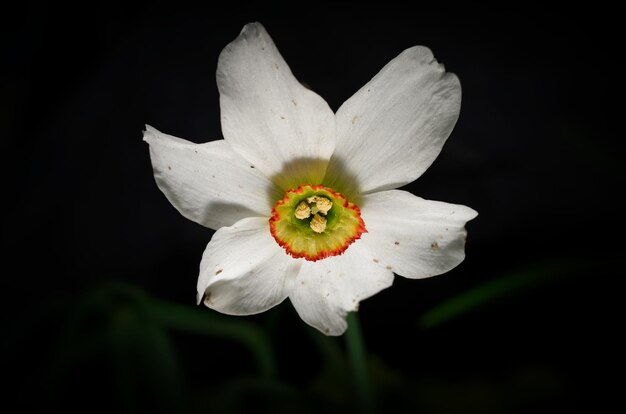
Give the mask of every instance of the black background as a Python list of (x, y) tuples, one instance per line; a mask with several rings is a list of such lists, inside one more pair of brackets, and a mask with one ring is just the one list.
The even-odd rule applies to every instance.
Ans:
[[(246, 348), (223, 339), (167, 330), (175, 367), (161, 369), (159, 356), (146, 367), (121, 368), (108, 344), (92, 349), (81, 340), (107, 327), (119, 312), (134, 312), (123, 293), (105, 305), (106, 311), (92, 311), (89, 298), (111, 286), (131, 286), (156, 299), (193, 308), (198, 265), (212, 232), (182, 218), (159, 191), (153, 180), (147, 145), (140, 139), (145, 124), (198, 143), (221, 138), (215, 71), (219, 52), (250, 21), (262, 21), (297, 78), (324, 97), (334, 111), (391, 59), (410, 46), (424, 44), (462, 81), (463, 101), (460, 120), (435, 164), (407, 189), (422, 197), (472, 206), (481, 215), (468, 225), (467, 261), (446, 275), (418, 282), (397, 278), (393, 287), (362, 303), (360, 317), (379, 388), (379, 403), (391, 410), (443, 413), (472, 412), (602, 412), (620, 394), (612, 373), (621, 373), (617, 333), (622, 330), (619, 282), (623, 277), (623, 132), (615, 132), (623, 117), (623, 68), (616, 63), (624, 48), (619, 42), (622, 9), (532, 9), (521, 6), (497, 9), (484, 7), (441, 8), (361, 3), (301, 3), (185, 7), (180, 4), (129, 5), (121, 2), (102, 2), (77, 8), (35, 3), (3, 15), (1, 123), (4, 173), (2, 230), (3, 282), (3, 372), (10, 383), (3, 403), (56, 411), (79, 407), (91, 411), (215, 412), (231, 406), (244, 410), (249, 393), (235, 388), (236, 403), (220, 403), (230, 382), (257, 375)], [(254, 397), (255, 411), (301, 409), (341, 411), (352, 407), (351, 397), (328, 397), (314, 381), (333, 385), (332, 379), (319, 379), (322, 361), (312, 339), (317, 334), (300, 321), (288, 301), (268, 313), (245, 319), (268, 330), (278, 356), (277, 383), (291, 391), (288, 398), (271, 387)], [(520, 272), (538, 275), (523, 289), (513, 289), (434, 329), (419, 327), (420, 316), (439, 303), (477, 286)], [(140, 333), (131, 342), (138, 355), (145, 355), (153, 345)], [(330, 342), (343, 351), (342, 338)]]

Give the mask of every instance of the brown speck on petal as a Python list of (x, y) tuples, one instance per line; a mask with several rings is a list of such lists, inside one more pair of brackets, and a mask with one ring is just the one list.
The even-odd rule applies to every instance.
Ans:
[(377, 259), (373, 259), (374, 264), (375, 263), (379, 263), (379, 260)]
[(253, 165), (249, 165), (251, 166), (249, 167), (254, 169), (256, 167)]
[(294, 100), (292, 100), (293, 105), (296, 106), (297, 106), (297, 102)]
[(392, 270), (392, 266), (389, 265), (387, 266), (386, 267), (387, 270)]
[(172, 167), (168, 165), (167, 169), (168, 167), (168, 170), (170, 170), (172, 169)]
[(394, 243), (395, 245), (399, 245), (400, 244), (399, 241), (395, 241)]
[(352, 124), (354, 125), (356, 122), (358, 118), (358, 116), (354, 116), (351, 121)]
[(216, 276), (223, 272), (223, 269), (220, 269), (216, 271), (215, 274)]
[(434, 250), (438, 250), (439, 248), (439, 246), (437, 242), (435, 241), (431, 243), (431, 249)]

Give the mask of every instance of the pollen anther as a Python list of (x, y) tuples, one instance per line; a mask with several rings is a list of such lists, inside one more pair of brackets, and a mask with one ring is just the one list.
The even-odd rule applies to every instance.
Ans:
[(329, 199), (322, 197), (318, 197), (316, 201), (316, 206), (320, 213), (326, 215), (328, 212), (332, 207), (332, 203)]
[(308, 204), (303, 201), (298, 204), (298, 205), (295, 210), (295, 217), (301, 220), (308, 218), (311, 214), (311, 208)]
[(323, 217), (316, 213), (310, 223), (310, 226), (313, 231), (317, 233), (323, 233), (326, 228), (327, 220)]

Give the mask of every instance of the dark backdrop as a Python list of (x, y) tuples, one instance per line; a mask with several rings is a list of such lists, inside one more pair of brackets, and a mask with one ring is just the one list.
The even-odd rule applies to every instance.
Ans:
[[(218, 55), (248, 21), (263, 22), (297, 77), (326, 99), (334, 110), (406, 47), (428, 45), (447, 69), (458, 74), (464, 91), (460, 120), (435, 164), (408, 189), (421, 197), (471, 206), (481, 214), (468, 225), (467, 259), (457, 269), (436, 278), (414, 281), (397, 278), (393, 287), (362, 303), (360, 315), (377, 405), (393, 411), (444, 413), (602, 412), (619, 393), (612, 372), (620, 372), (616, 333), (624, 329), (618, 313), (623, 249), (623, 133), (615, 128), (623, 116), (623, 68), (618, 65), (621, 9), (548, 9), (465, 7), (428, 8), (414, 3), (417, 12), (392, 4), (326, 3), (184, 7), (180, 4), (130, 5), (123, 2), (99, 2), (77, 8), (35, 3), (2, 16), (2, 95), (0, 113), (4, 169), (2, 230), (3, 330), (2, 371), (9, 383), (3, 403), (55, 412), (76, 407), (92, 411), (212, 412), (229, 411), (293, 412), (346, 411), (357, 405), (343, 339), (325, 339), (301, 322), (288, 302), (265, 314), (246, 318), (225, 317), (194, 305), (198, 262), (213, 232), (182, 218), (154, 185), (147, 145), (140, 140), (144, 123), (198, 143), (221, 138), (215, 71)], [(262, 357), (264, 339), (269, 339), (277, 363)]]

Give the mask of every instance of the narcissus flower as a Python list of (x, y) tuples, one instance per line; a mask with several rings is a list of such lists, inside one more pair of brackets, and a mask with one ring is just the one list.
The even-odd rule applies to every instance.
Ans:
[(426, 200), (396, 188), (416, 180), (436, 158), (458, 119), (462, 92), (457, 76), (446, 72), (427, 47), (415, 46), (402, 52), (334, 113), (321, 97), (298, 83), (262, 25), (255, 23), (246, 25), (239, 36), (220, 53), (217, 71), (223, 140), (197, 144), (162, 133), (148, 126), (143, 138), (149, 143), (155, 179), (160, 189), (184, 217), (216, 230), (203, 255), (197, 287), (198, 301), (225, 314), (246, 315), (263, 312), (289, 298), (303, 321), (331, 336), (345, 332), (347, 313), (358, 309), (359, 302), (390, 286), (395, 274), (413, 279), (424, 278), (447, 272), (464, 260), (465, 224), (478, 214), (466, 206)]

